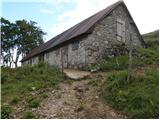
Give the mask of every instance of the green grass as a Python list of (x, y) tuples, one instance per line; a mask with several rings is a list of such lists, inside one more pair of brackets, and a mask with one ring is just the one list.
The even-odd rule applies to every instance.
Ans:
[[(97, 64), (93, 64), (89, 66), (87, 66), (86, 70), (90, 70), (98, 68), (101, 71), (107, 71), (118, 70), (122, 70), (127, 69), (128, 65), (128, 55), (122, 55), (124, 56), (119, 56), (111, 58), (109, 58), (102, 60), (101, 61), (96, 63)], [(144, 66), (150, 64), (158, 64), (158, 60), (159, 60), (158, 56), (158, 52), (157, 52), (154, 50), (150, 48), (138, 48), (138, 50), (137, 48), (133, 54), (133, 67), (142, 66)]]
[(10, 117), (11, 112), (12, 114), (12, 108), (8, 105), (2, 105), (1, 108), (1, 119), (9, 119)]
[(31, 119), (35, 118), (35, 116), (32, 112), (28, 111), (30, 112), (25, 112), (24, 115), (24, 119)]
[[(143, 35), (143, 37), (147, 46), (147, 48), (141, 48), (135, 49), (137, 50), (133, 52), (133, 67), (134, 67), (130, 81), (127, 81), (127, 77), (128, 73), (127, 74), (128, 62), (128, 56), (126, 55), (121, 56), (107, 59), (92, 66), (90, 67), (98, 67), (96, 66), (97, 64), (101, 71), (111, 71), (107, 78), (106, 79), (105, 83), (102, 85), (101, 94), (105, 101), (115, 108), (120, 110), (127, 114), (129, 118), (159, 118), (159, 86), (159, 73), (158, 69), (159, 57), (159, 42), (159, 38), (158, 31), (156, 31)], [(152, 68), (146, 67), (149, 65), (153, 66)], [(134, 71), (137, 69), (139, 71)], [(139, 68), (143, 68), (144, 69), (139, 69)], [(153, 67), (156, 66), (158, 67)]]
[(36, 96), (28, 96), (26, 100), (30, 108), (37, 108), (39, 106), (40, 102)]
[(12, 101), (11, 99), (11, 104), (17, 104), (20, 99), (16, 96), (13, 96)]
[(38, 107), (40, 102), (39, 101), (37, 98), (35, 98), (30, 101), (29, 102), (29, 107), (33, 108), (37, 108)]
[[(49, 65), (42, 63), (40, 63), (36, 65), (31, 67), (32, 66), (26, 66), (18, 68), (10, 69), (12, 68), (2, 68), (2, 84), (1, 88), (2, 88), (1, 92), (2, 96), (2, 104), (5, 102), (9, 102), (5, 100), (10, 100), (15, 96), (24, 96), (27, 94), (33, 92), (31, 91), (36, 91), (40, 89), (51, 87), (56, 89), (58, 87), (58, 83), (63, 79), (63, 77), (61, 73), (56, 67), (52, 66), (47, 66)], [(15, 101), (14, 99), (13, 101)]]
[(159, 46), (159, 30), (155, 30), (157, 31), (152, 32), (142, 35), (142, 36), (146, 43), (147, 47), (149, 47), (155, 50), (158, 50)]
[(159, 102), (158, 89), (159, 91), (158, 84), (159, 77), (158, 74), (158, 69), (151, 69), (153, 70), (148, 69), (142, 74), (134, 73), (132, 76), (130, 81), (127, 81), (127, 72), (125, 71), (120, 71), (115, 72), (108, 76), (108, 77), (102, 88), (102, 97), (109, 103), (114, 107), (117, 109), (124, 111), (129, 117), (134, 118), (158, 118), (159, 114)]

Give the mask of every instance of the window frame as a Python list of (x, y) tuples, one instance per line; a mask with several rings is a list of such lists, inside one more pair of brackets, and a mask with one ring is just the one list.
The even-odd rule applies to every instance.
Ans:
[(73, 42), (72, 45), (72, 51), (78, 50), (79, 48), (79, 41), (75, 41), (77, 42)]

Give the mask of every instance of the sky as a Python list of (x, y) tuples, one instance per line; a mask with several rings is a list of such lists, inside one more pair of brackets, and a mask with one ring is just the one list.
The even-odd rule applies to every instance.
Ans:
[[(55, 36), (68, 29), (74, 25), (85, 19), (99, 11), (114, 3), (118, 1), (119, 0), (1, 0), (1, 13), (0, 15), (6, 19), (7, 19), (12, 22), (15, 22), (16, 20), (20, 20), (24, 19), (28, 21), (33, 21), (37, 22), (37, 26), (39, 26), (43, 31), (47, 33), (48, 34), (44, 37), (45, 41), (45, 42), (49, 40)], [(159, 7), (160, 3), (159, 0), (124, 0), (124, 1), (132, 16), (140, 31), (140, 33), (145, 33), (159, 29), (159, 20), (160, 22), (158, 10), (159, 11), (160, 11)]]

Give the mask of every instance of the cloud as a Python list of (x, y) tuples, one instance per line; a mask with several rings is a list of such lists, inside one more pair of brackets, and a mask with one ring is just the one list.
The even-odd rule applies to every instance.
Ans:
[(56, 13), (50, 10), (45, 9), (41, 9), (40, 12), (42, 13), (53, 14)]
[[(62, 14), (56, 15), (56, 23), (51, 25), (49, 29), (49, 34), (53, 37), (58, 34), (68, 29), (74, 25), (78, 23), (96, 13), (101, 10), (118, 1), (119, 0), (54, 0), (57, 2), (55, 2), (51, 5), (55, 5), (55, 7), (63, 6), (65, 9), (65, 5), (68, 4), (74, 4), (74, 8), (73, 9), (65, 10)], [(158, 11), (158, 0), (153, 2), (151, 1), (147, 1), (147, 2), (144, 0), (139, 1), (137, 0), (133, 1), (128, 0), (124, 0), (124, 1), (129, 9), (129, 10), (139, 29), (141, 33), (145, 33), (153, 30), (158, 29), (159, 21), (159, 19), (156, 12), (154, 11)], [(147, 8), (151, 6), (155, 6), (150, 9)], [(142, 7), (142, 5), (145, 1), (145, 6)], [(137, 4), (137, 1), (139, 2), (138, 3), (140, 4)], [(150, 15), (150, 17), (147, 16)], [(143, 18), (142, 16), (143, 14)]]
[(117, 0), (86, 0), (57, 0), (59, 1), (52, 3), (58, 5), (63, 5), (65, 3), (74, 3), (75, 7), (74, 9), (67, 11), (63, 11), (65, 12), (59, 15), (56, 16), (58, 16), (57, 19), (58, 22), (56, 24), (52, 24), (49, 30), (49, 31), (53, 36), (57, 35), (73, 26), (78, 23), (94, 14), (99, 11), (105, 8), (109, 5), (117, 1)]

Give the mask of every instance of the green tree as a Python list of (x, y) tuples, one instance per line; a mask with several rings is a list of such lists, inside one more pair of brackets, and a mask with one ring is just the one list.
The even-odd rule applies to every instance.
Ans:
[(14, 45), (14, 41), (13, 28), (14, 24), (11, 23), (7, 20), (3, 18), (1, 18), (1, 48), (2, 46), (1, 53), (1, 58), (3, 59), (1, 59), (3, 63), (3, 65), (8, 66), (12, 67), (11, 66), (12, 62), (11, 56), (13, 55)]
[(7, 20), (3, 18), (1, 18), (1, 36), (2, 40), (1, 41), (2, 47), (1, 54), (3, 65), (11, 67), (11, 65), (13, 62), (16, 68), (19, 60), (20, 55), (21, 56), (23, 57), (27, 54), (34, 48), (38, 46), (43, 43), (43, 37), (46, 33), (43, 32), (40, 28), (36, 26), (37, 23), (33, 21), (28, 22), (25, 20), (18, 20), (14, 23), (12, 23)]

